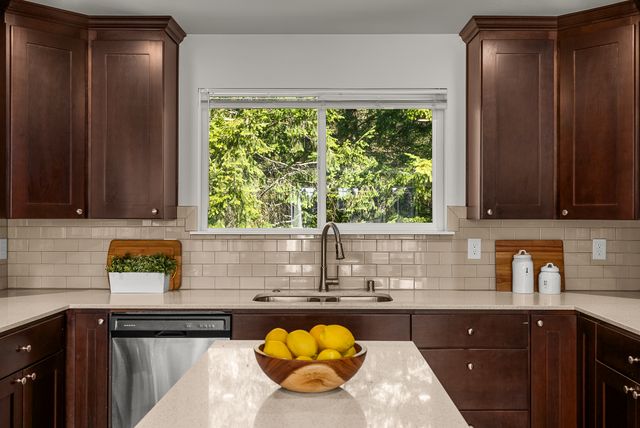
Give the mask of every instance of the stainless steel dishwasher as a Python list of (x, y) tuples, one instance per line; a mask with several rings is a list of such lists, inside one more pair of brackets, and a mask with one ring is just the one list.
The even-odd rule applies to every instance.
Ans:
[(112, 350), (111, 373), (111, 422), (113, 428), (130, 428), (136, 425), (143, 417), (205, 352), (215, 340), (228, 340), (231, 336), (231, 315), (219, 312), (174, 312), (146, 313), (116, 313), (111, 316), (110, 325)]

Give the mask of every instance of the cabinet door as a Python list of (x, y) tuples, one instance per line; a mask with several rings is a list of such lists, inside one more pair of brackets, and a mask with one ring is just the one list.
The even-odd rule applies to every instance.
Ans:
[(67, 335), (67, 381), (66, 385), (67, 397), (67, 428), (108, 428), (109, 390), (109, 345), (108, 312), (104, 311), (70, 311), (68, 316)]
[(572, 427), (577, 425), (577, 390), (576, 367), (577, 360), (576, 347), (576, 315), (544, 315), (532, 314), (531, 337), (531, 427)]
[(597, 421), (596, 426), (599, 428), (640, 428), (640, 399), (634, 399), (632, 395), (634, 390), (640, 392), (640, 385), (602, 364), (597, 362), (596, 371), (597, 399)]
[(310, 329), (317, 324), (340, 324), (350, 329), (353, 333), (357, 340), (393, 340), (406, 341), (411, 340), (410, 334), (411, 330), (410, 315), (406, 314), (358, 314), (328, 313), (312, 313), (300, 314), (292, 313), (252, 314), (234, 313), (232, 319), (232, 340), (261, 340), (273, 328), (280, 327), (289, 331), (297, 329)]
[(162, 218), (164, 214), (164, 162), (175, 162), (163, 157), (163, 41), (110, 41), (98, 40), (92, 42), (92, 60), (91, 169), (90, 188), (91, 218)]
[(86, 41), (20, 27), (11, 27), (10, 85), (11, 89), (10, 114), (10, 218), (57, 218), (84, 217), (85, 205), (86, 161), (85, 157), (86, 137), (85, 133), (86, 109)]
[(482, 199), (481, 218), (554, 218), (554, 139), (555, 135), (554, 84), (554, 40), (482, 40), (482, 175), (481, 179)]
[(41, 362), (23, 370), (23, 375), (28, 379), (24, 387), (23, 414), (24, 428), (62, 428), (64, 424), (64, 366), (65, 362), (63, 351), (59, 353), (49, 357)]
[(16, 380), (22, 378), (22, 373), (20, 372), (6, 377), (0, 380), (0, 427), (5, 428), (22, 428), (22, 404), (23, 386), (21, 383), (17, 383)]
[(634, 25), (627, 25), (571, 36), (560, 36), (559, 51), (560, 108), (558, 178), (559, 209), (560, 218), (601, 219), (633, 219), (635, 214), (635, 171), (636, 157), (634, 132), (636, 120), (634, 109), (635, 98), (634, 71)]
[(578, 426), (582, 428), (591, 428), (595, 427), (596, 417), (596, 396), (595, 374), (596, 366), (596, 325), (594, 322), (582, 317), (578, 317), (577, 322), (577, 330), (578, 346), (577, 350), (578, 364)]

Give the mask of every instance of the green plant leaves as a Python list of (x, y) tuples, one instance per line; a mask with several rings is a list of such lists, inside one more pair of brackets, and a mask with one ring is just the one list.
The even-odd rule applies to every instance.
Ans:
[(126, 254), (123, 256), (114, 256), (106, 269), (109, 272), (125, 273), (126, 272), (154, 272), (163, 273), (167, 275), (171, 275), (176, 271), (177, 263), (175, 259), (164, 254), (159, 253), (154, 255), (136, 255)]

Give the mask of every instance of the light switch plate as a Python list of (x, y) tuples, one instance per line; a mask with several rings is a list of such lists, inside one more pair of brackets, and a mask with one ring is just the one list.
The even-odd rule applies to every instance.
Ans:
[(1, 239), (0, 240), (0, 260), (6, 260), (7, 258), (7, 239), (5, 238)]
[(481, 259), (481, 239), (468, 239), (468, 259)]
[(606, 239), (592, 239), (592, 260), (606, 260), (607, 258)]

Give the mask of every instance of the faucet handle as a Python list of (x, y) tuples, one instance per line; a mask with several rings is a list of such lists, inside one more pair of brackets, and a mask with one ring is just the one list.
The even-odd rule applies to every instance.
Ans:
[(366, 288), (368, 292), (375, 292), (375, 281), (373, 280), (367, 280), (366, 284)]

